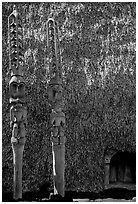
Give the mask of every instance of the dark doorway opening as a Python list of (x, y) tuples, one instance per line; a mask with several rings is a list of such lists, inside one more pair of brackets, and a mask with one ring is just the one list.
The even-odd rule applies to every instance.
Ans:
[(110, 162), (110, 169), (109, 184), (121, 183), (124, 184), (136, 184), (136, 155), (135, 153), (123, 152), (119, 151), (119, 152), (115, 154), (112, 158)]

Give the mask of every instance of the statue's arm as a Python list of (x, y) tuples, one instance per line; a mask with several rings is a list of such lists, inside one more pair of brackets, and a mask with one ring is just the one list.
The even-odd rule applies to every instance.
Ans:
[(12, 106), (10, 109), (10, 127), (12, 128), (14, 120), (14, 111)]
[(23, 116), (25, 125), (27, 128), (27, 122), (28, 124), (27, 117), (27, 108), (25, 108), (23, 112)]

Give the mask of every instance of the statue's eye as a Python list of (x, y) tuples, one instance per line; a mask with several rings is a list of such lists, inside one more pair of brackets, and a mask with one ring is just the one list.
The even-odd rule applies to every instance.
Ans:
[(56, 90), (53, 90), (53, 96), (54, 98), (56, 94)]
[(19, 90), (22, 91), (23, 91), (24, 87), (24, 84), (20, 84), (19, 86)]
[(14, 83), (12, 85), (13, 90), (16, 90), (17, 89), (17, 85), (18, 84)]

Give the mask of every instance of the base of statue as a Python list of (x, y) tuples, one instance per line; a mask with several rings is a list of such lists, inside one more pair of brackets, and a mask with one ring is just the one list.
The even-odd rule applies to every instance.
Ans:
[(65, 163), (65, 144), (56, 145), (52, 143), (52, 147), (53, 163), (53, 174), (54, 190), (54, 195), (55, 195), (59, 194), (57, 195), (64, 197), (65, 193), (65, 183), (64, 179)]
[(13, 198), (14, 200), (18, 200), (22, 199), (22, 165), (23, 155), (24, 147), (26, 139), (27, 138), (23, 138), (17, 139), (12, 137), (11, 140), (12, 147), (13, 153), (13, 163), (14, 169), (13, 186)]

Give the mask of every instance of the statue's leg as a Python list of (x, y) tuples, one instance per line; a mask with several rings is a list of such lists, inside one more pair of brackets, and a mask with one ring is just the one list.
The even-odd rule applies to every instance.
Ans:
[(53, 161), (53, 172), (54, 188), (54, 194), (60, 194), (63, 198), (65, 194), (65, 183), (64, 179), (65, 163), (65, 144), (59, 144), (61, 145), (55, 144), (52, 143), (52, 147)]
[(14, 174), (13, 183), (13, 197), (15, 200), (22, 199), (22, 164), (23, 154), (24, 146), (26, 138), (21, 138), (17, 140), (17, 139), (12, 137), (12, 142), (11, 140), (12, 145), (13, 155)]

